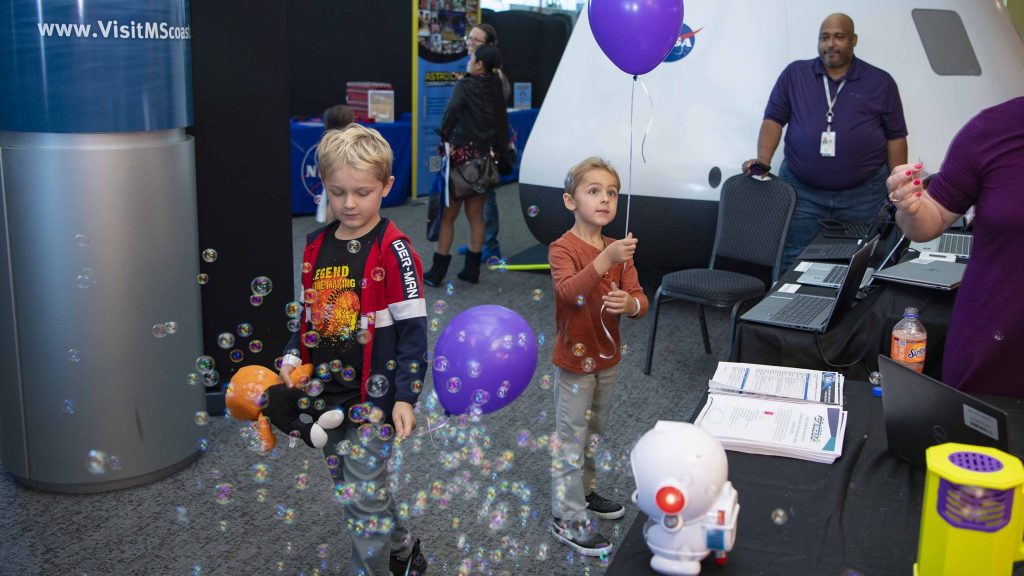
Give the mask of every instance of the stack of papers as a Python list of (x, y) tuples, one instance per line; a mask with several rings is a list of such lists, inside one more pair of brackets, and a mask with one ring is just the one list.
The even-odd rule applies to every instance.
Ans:
[(741, 452), (789, 457), (818, 462), (831, 463), (841, 456), (846, 427), (847, 413), (842, 407), (844, 377), (839, 373), (759, 365), (722, 362), (709, 382), (708, 400), (694, 423), (716, 437), (726, 449)]

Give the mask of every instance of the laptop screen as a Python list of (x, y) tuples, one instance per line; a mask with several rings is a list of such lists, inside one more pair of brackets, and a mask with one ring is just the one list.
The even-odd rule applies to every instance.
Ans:
[(947, 442), (955, 442), (992, 447), (1008, 452), (1007, 417), (1005, 412), (977, 398), (903, 366), (882, 354), (878, 358), (883, 390), (882, 401), (889, 451), (922, 470), (925, 465), (925, 450), (930, 446)]

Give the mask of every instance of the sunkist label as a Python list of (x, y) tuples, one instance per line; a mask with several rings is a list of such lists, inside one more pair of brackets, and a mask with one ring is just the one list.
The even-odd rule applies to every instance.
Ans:
[(926, 348), (926, 340), (914, 341), (909, 341), (893, 335), (891, 343), (891, 352), (890, 357), (899, 362), (910, 365), (914, 369), (920, 373), (923, 369), (923, 364), (925, 360)]

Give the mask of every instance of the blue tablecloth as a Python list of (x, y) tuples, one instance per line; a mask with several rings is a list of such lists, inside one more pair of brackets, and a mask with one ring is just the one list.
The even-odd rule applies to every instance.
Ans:
[[(312, 214), (316, 212), (315, 197), (321, 193), (321, 184), (316, 165), (316, 147), (323, 133), (323, 124), (319, 122), (291, 121), (290, 128), (291, 154), (291, 194), (293, 215)], [(381, 204), (385, 207), (403, 205), (410, 195), (412, 146), (411, 139), (411, 120), (392, 123), (377, 123), (370, 126), (380, 132), (390, 145), (394, 154), (393, 171), (395, 182), (391, 191)]]
[[(323, 132), (323, 125), (317, 121), (294, 121), (290, 122), (291, 160), (291, 187), (292, 209), (294, 215), (312, 214), (316, 212), (315, 197), (321, 193), (321, 184), (316, 167), (315, 150)], [(395, 183), (389, 195), (382, 203), (383, 207), (403, 205), (410, 197), (412, 152), (411, 130), (411, 115), (403, 114), (399, 122), (371, 124), (390, 144), (394, 155), (393, 171)], [(510, 130), (515, 136), (518, 151), (515, 170), (501, 179), (501, 183), (517, 181), (519, 176), (519, 165), (539, 109), (509, 111)]]

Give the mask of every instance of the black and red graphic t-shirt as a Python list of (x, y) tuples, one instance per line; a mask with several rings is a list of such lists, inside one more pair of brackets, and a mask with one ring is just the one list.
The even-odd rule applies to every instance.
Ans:
[(371, 244), (379, 234), (383, 221), (363, 237), (353, 240), (339, 240), (332, 229), (326, 234), (313, 270), (312, 290), (316, 291), (315, 298), (309, 305), (311, 328), (319, 334), (320, 342), (311, 352), (311, 361), (316, 368), (325, 363), (330, 369), (328, 378), (324, 376), (324, 392), (322, 396), (330, 404), (347, 404), (358, 399), (360, 393), (363, 352), (359, 339), (360, 325), (360, 297), (364, 271)]

